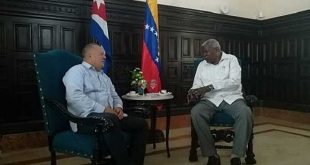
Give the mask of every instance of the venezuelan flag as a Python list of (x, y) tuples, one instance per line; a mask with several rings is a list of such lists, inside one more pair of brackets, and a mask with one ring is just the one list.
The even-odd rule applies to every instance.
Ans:
[(145, 16), (144, 35), (143, 44), (141, 66), (144, 78), (147, 82), (148, 83), (147, 90), (149, 92), (159, 92), (161, 89), (160, 71), (159, 46), (159, 38), (158, 17), (158, 13), (157, 0), (147, 0), (146, 3)]

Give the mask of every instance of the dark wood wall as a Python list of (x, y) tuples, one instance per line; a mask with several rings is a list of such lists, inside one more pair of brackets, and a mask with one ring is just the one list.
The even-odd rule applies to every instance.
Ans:
[(310, 10), (291, 15), (263, 21), (261, 30), (260, 41), (258, 49), (259, 54), (256, 58), (258, 76), (256, 76), (259, 81), (252, 83), (256, 93), (264, 100), (264, 105), (275, 107), (279, 107), (310, 112), (309, 108), (310, 102), (310, 25)]
[[(253, 20), (181, 8), (159, 5), (160, 34), (160, 48), (162, 67), (162, 79), (163, 87), (174, 93), (175, 97), (173, 104), (173, 113), (187, 113), (189, 109), (185, 104), (185, 96), (192, 83), (193, 76), (193, 59), (200, 57), (199, 46), (205, 39), (214, 38), (219, 40), (225, 52), (234, 54), (242, 59), (243, 79), (243, 84), (247, 91), (258, 96), (263, 106), (273, 106), (285, 108), (289, 107), (293, 110), (307, 110), (310, 104), (310, 87), (309, 83), (310, 67), (309, 61), (310, 57), (310, 12), (307, 11), (291, 15), (263, 21)], [(33, 54), (37, 52), (43, 52), (53, 49), (65, 49), (79, 54), (84, 44), (91, 41), (88, 34), (88, 25), (90, 17), (90, 0), (25, 0), (21, 1), (15, 0), (2, 0), (0, 7), (0, 91), (2, 107), (0, 113), (0, 128), (3, 133), (19, 132), (43, 129), (42, 117), (38, 99), (33, 60)], [(145, 3), (127, 0), (107, 0), (107, 9), (109, 32), (113, 54), (112, 67), (109, 74), (120, 95), (125, 94), (129, 89), (129, 71), (140, 65), (141, 45)]]

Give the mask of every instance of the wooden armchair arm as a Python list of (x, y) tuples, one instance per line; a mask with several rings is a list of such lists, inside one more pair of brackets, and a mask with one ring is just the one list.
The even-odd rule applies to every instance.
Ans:
[(251, 106), (251, 107), (257, 104), (258, 100), (258, 98), (254, 95), (245, 95), (244, 98), (245, 99), (247, 104), (249, 105), (247, 106)]
[(46, 98), (45, 101), (46, 105), (53, 109), (58, 111), (61, 112), (62, 115), (70, 121), (74, 122), (75, 123), (79, 126), (85, 125), (86, 126), (91, 126), (95, 128), (94, 132), (106, 132), (110, 130), (114, 125), (112, 121), (108, 118), (99, 119), (90, 117), (79, 117), (74, 115), (67, 110), (67, 107), (58, 101), (53, 99), (50, 99)]

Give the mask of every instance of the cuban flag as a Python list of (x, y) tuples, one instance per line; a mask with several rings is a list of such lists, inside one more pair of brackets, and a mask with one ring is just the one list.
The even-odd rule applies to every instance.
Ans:
[(158, 13), (157, 0), (147, 0), (146, 3), (145, 15), (144, 36), (143, 42), (141, 66), (143, 74), (144, 79), (147, 81), (147, 91), (152, 93), (153, 92), (158, 92), (161, 90), (160, 69), (159, 48), (159, 41), (158, 20)]
[(92, 6), (92, 10), (90, 28), (90, 34), (93, 39), (100, 45), (105, 49), (106, 57), (106, 58), (103, 70), (107, 74), (109, 67), (110, 69), (112, 57), (111, 53), (109, 37), (108, 30), (106, 12), (106, 8), (104, 0), (93, 0)]

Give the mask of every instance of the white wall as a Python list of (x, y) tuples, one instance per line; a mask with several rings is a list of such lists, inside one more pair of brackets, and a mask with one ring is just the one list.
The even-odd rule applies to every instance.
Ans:
[(275, 17), (281, 16), (294, 13), (301, 11), (308, 10), (310, 9), (310, 0), (260, 0), (262, 1), (261, 8), (265, 14), (266, 16), (266, 18)]
[[(158, 0), (158, 3), (161, 4), (180, 7), (212, 12), (215, 13), (221, 13), (220, 7), (229, 9), (227, 15), (231, 15), (241, 17), (253, 19), (267, 19), (285, 15), (295, 13), (300, 11), (309, 10), (310, 8), (310, 0)], [(135, 0), (138, 1), (146, 1), (144, 0)], [(259, 13), (261, 13), (261, 17), (259, 17)]]

